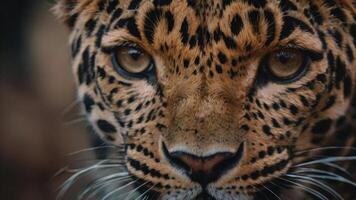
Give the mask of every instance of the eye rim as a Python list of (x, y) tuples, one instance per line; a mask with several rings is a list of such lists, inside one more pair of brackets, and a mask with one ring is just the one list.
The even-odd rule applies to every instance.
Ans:
[[(312, 59), (311, 58), (308, 54), (308, 52), (309, 51), (298, 48), (293, 48), (289, 47), (291, 48), (276, 49), (278, 50), (273, 51), (263, 58), (262, 63), (263, 72), (267, 74), (269, 79), (273, 82), (280, 84), (289, 84), (295, 82), (299, 80), (309, 71)], [(295, 73), (292, 74), (288, 76), (282, 77), (276, 76), (269, 66), (269, 62), (268, 62), (272, 55), (281, 51), (298, 51), (303, 55), (303, 59), (302, 63)]]
[[(151, 55), (146, 52), (141, 48), (136, 45), (132, 44), (125, 44), (127, 45), (122, 45), (112, 49), (111, 54), (111, 60), (113, 67), (118, 74), (128, 79), (134, 79), (141, 80), (143, 79), (152, 80), (153, 77), (155, 77), (155, 64), (154, 60)], [(141, 52), (147, 54), (150, 59), (150, 62), (148, 66), (143, 71), (136, 73), (128, 71), (125, 67), (121, 66), (119, 61), (118, 60), (117, 55), (118, 57), (118, 51), (123, 48), (128, 48), (136, 50)]]

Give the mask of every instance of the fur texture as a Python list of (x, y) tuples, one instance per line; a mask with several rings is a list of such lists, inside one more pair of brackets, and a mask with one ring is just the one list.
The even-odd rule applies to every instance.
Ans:
[[(274, 187), (276, 195), (283, 194), (284, 188), (275, 187), (286, 175), (295, 171), (298, 164), (314, 159), (317, 155), (351, 155), (353, 150), (342, 148), (332, 151), (310, 151), (298, 156), (301, 150), (328, 146), (355, 147), (355, 100), (351, 97), (355, 94), (356, 70), (356, 18), (354, 1), (318, 0), (313, 1), (299, 0), (243, 0), (239, 1), (229, 0), (195, 1), (189, 0), (60, 0), (55, 9), (58, 16), (72, 31), (70, 38), (73, 60), (73, 70), (78, 82), (79, 97), (83, 102), (89, 121), (99, 135), (113, 144), (127, 146), (125, 162), (129, 173), (148, 183), (161, 199), (195, 199), (204, 190), (212, 199), (244, 199), (261, 198), (261, 191)], [(243, 153), (240, 161), (207, 185), (203, 186), (192, 180), (182, 169), (173, 165), (163, 153), (163, 143), (169, 152), (182, 151), (202, 157), (222, 152), (235, 152), (243, 144)], [(283, 48), (297, 48), (307, 52), (311, 60), (310, 68), (300, 79), (287, 83), (280, 83), (269, 80), (261, 69), (261, 63), (268, 54)], [(137, 45), (151, 56), (155, 65), (155, 76), (153, 81), (126, 78), (115, 71), (111, 57), (117, 47), (127, 43)], [(354, 192), (340, 192), (348, 189), (345, 185), (335, 189), (346, 197)], [(347, 161), (345, 167), (353, 173), (353, 164)], [(267, 191), (267, 195), (274, 195)]]

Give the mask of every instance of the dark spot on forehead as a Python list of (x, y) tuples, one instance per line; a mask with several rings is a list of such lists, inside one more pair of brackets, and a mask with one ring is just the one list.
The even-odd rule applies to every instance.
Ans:
[(331, 12), (331, 15), (338, 19), (342, 22), (346, 22), (347, 21), (346, 16), (344, 12), (341, 8), (337, 7), (335, 7), (331, 10), (330, 14)]
[(310, 4), (310, 8), (309, 10), (312, 17), (315, 22), (320, 25), (323, 23), (323, 18), (320, 12), (318, 7), (314, 4), (313, 5), (312, 0)]
[(229, 6), (233, 1), (234, 0), (222, 0), (222, 7), (224, 11), (225, 7)]
[(134, 10), (138, 8), (142, 0), (132, 0), (128, 7), (129, 10)]
[(259, 34), (260, 32), (260, 23), (259, 25), (261, 18), (261, 16), (259, 11), (257, 10), (253, 10), (249, 12), (248, 15), (251, 26), (252, 24), (253, 30), (256, 33), (254, 34)]
[(233, 17), (231, 24), (231, 31), (234, 35), (238, 35), (243, 28), (244, 25), (243, 22), (242, 18), (237, 14)]
[(173, 30), (175, 23), (174, 17), (172, 13), (169, 11), (168, 10), (165, 14), (165, 17), (167, 21), (168, 32), (171, 32)]
[(265, 10), (264, 15), (265, 15), (265, 19), (267, 23), (268, 26), (267, 31), (267, 39), (265, 44), (268, 46), (275, 38), (276, 32), (276, 23), (274, 15), (271, 10)]
[(271, 129), (269, 125), (264, 125), (262, 126), (262, 130), (267, 136), (271, 136), (272, 134)]
[(148, 11), (145, 17), (144, 24), (144, 33), (147, 39), (150, 43), (153, 43), (153, 39), (155, 31), (155, 28), (158, 23), (161, 19), (162, 15), (162, 10), (160, 9), (153, 9), (149, 11)]
[(173, 1), (171, 0), (154, 0), (154, 5), (157, 6), (164, 6), (168, 5)]
[(225, 64), (227, 62), (227, 58), (225, 54), (221, 52), (219, 52), (218, 55), (219, 60), (221, 64)]
[(188, 34), (189, 27), (188, 23), (187, 18), (185, 18), (182, 23), (180, 30), (181, 38), (181, 40), (183, 44), (187, 44), (189, 37), (189, 32)]
[(251, 6), (252, 5), (257, 8), (262, 8), (266, 6), (267, 2), (266, 0), (248, 0), (248, 2)]
[(110, 0), (106, 8), (106, 12), (109, 13), (110, 13), (115, 9), (118, 4), (118, 0)]
[(280, 8), (281, 8), (283, 12), (292, 11), (296, 11), (298, 9), (296, 5), (289, 0), (281, 0), (280, 3)]
[(130, 18), (129, 18), (127, 22), (127, 28), (130, 34), (138, 38), (141, 38), (141, 36), (137, 26), (136, 21), (134, 17)]
[(282, 31), (280, 35), (280, 40), (284, 39), (291, 35), (295, 30), (296, 28), (300, 28), (303, 31), (311, 33), (314, 33), (313, 29), (308, 25), (304, 22), (299, 19), (296, 18), (291, 16), (284, 16), (283, 19), (284, 25), (283, 23)]
[(223, 72), (223, 70), (220, 64), (219, 66), (217, 63), (216, 68), (216, 72), (220, 74), (224, 73)]

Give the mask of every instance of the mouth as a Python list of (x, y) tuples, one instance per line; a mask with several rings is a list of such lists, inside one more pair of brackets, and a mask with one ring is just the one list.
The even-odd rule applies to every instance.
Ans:
[(215, 198), (210, 195), (205, 191), (204, 191), (198, 195), (195, 199), (196, 200), (217, 200)]

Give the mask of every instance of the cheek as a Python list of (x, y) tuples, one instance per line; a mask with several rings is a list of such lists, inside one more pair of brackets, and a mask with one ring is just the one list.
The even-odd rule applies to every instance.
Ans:
[(86, 113), (86, 117), (91, 126), (100, 137), (109, 142), (119, 145), (124, 143), (124, 140), (122, 136), (123, 132), (123, 127), (118, 121), (117, 117), (114, 113), (107, 109), (106, 105), (103, 103), (102, 98), (92, 91), (88, 91), (81, 96), (82, 101), (83, 99), (84, 109)]
[(148, 122), (152, 121), (153, 117), (159, 113), (157, 108), (161, 105), (161, 100), (157, 94), (157, 87), (148, 83), (147, 80), (130, 80), (114, 74), (115, 75), (107, 75), (106, 78), (98, 78), (97, 82), (96, 91), (97, 98), (98, 98), (104, 103), (105, 109), (114, 115), (121, 128), (120, 130), (126, 135), (132, 135), (136, 134), (136, 131), (146, 127)]

